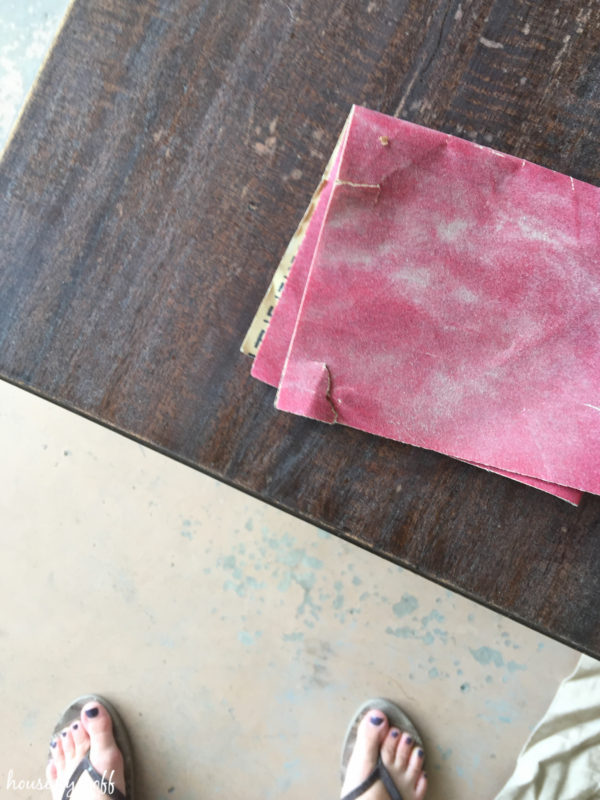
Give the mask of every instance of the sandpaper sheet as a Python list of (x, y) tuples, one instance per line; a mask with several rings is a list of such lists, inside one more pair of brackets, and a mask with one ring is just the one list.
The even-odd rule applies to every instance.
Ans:
[(471, 143), (363, 109), (355, 109), (297, 323), (278, 397), (278, 407), (330, 422), (339, 422), (497, 469), (597, 492), (599, 487), (597, 463), (600, 419), (598, 389), (598, 188)]
[[(252, 369), (253, 376), (273, 386), (278, 386), (292, 335), (314, 252), (333, 185), (336, 178), (340, 159), (340, 149), (344, 142), (348, 125), (347, 121), (319, 185), (300, 224), (285, 253), (242, 346), (242, 351), (255, 356)], [(491, 471), (555, 495), (575, 505), (581, 501), (582, 493), (571, 488), (559, 486), (526, 476), (519, 476), (507, 471), (486, 467)]]

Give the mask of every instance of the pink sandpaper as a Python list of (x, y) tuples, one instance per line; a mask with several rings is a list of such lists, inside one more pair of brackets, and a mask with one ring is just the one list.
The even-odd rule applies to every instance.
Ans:
[[(295, 258), (279, 303), (275, 307), (269, 328), (253, 363), (252, 372), (253, 376), (273, 386), (279, 385), (289, 345), (292, 335), (314, 252), (340, 162), (339, 152), (328, 180), (323, 187), (312, 211), (301, 245)], [(581, 501), (582, 493), (571, 488), (559, 486), (541, 480), (487, 467), (491, 471), (552, 494), (576, 505)]]
[(364, 109), (355, 108), (337, 177), (313, 261), (278, 394), (277, 407), (330, 422), (336, 421), (497, 470), (597, 493), (600, 489), (599, 304), (598, 256), (600, 191), (596, 188), (513, 157)]

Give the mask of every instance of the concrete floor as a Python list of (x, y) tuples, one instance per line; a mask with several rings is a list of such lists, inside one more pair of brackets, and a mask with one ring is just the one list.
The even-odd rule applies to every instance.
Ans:
[(339, 753), (348, 719), (362, 700), (378, 694), (398, 700), (414, 718), (426, 739), (432, 800), (493, 797), (510, 773), (520, 747), (578, 657), (575, 652), (391, 564), (88, 421), (0, 381), (0, 515), (4, 552), (0, 604), (6, 610), (0, 632), (0, 684), (3, 690), (4, 723), (0, 734), (0, 786), (5, 787), (10, 769), (18, 779), (32, 781), (42, 775), (48, 739), (56, 717), (72, 697), (91, 691), (105, 694), (120, 706), (134, 737), (142, 798), (253, 797), (298, 799), (309, 796), (336, 797)]
[[(10, 385), (0, 382), (0, 527), (3, 549), (0, 601), (5, 611), (0, 627), (0, 683), (3, 699), (3, 724), (0, 734), (0, 786), (19, 799), (41, 796), (37, 789), (13, 789), (21, 781), (33, 782), (43, 775), (48, 739), (58, 713), (75, 695), (95, 691), (118, 703), (135, 741), (140, 797), (161, 800), (231, 797), (295, 798), (337, 796), (339, 749), (354, 708), (369, 696), (384, 695), (400, 702), (420, 726), (426, 743), (431, 800), (493, 797), (508, 777), (520, 747), (550, 701), (560, 680), (574, 667), (579, 654), (395, 566)], [(0, 146), (6, 137), (68, 4), (67, 0), (33, 0), (26, 5), (6, 0), (0, 9)]]

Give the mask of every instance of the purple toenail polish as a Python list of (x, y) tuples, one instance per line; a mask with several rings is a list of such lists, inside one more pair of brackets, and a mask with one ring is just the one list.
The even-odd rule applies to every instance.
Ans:
[(399, 736), (399, 732), (395, 730), (391, 732), (391, 734), (393, 738), (397, 738)]
[(89, 709), (86, 709), (85, 713), (89, 718), (93, 718), (97, 716), (99, 712), (99, 710), (97, 707), (93, 707)]
[(78, 729), (79, 726), (78, 723), (73, 723), (72, 727), (73, 727), (74, 730)]
[(406, 743), (410, 745), (411, 743), (412, 745), (413, 740), (409, 735), (406, 739)]
[(373, 725), (377, 726), (381, 725), (384, 721), (382, 717), (378, 717), (374, 716), (370, 717), (370, 721)]
[(424, 754), (424, 751), (420, 749), (418, 751), (418, 756), (421, 758), (423, 758)]
[(57, 744), (58, 743), (54, 740), (53, 739), (50, 743), (50, 745), (52, 748), (56, 748)]
[(67, 732), (66, 731), (62, 731), (61, 733), (62, 737), (66, 737), (67, 736)]

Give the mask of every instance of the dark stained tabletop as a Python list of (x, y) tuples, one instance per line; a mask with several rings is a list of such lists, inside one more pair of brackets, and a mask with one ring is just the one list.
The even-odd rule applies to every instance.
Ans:
[(490, 146), (600, 185), (600, 16), (598, 0), (147, 0), (76, 0), (6, 151), (0, 170), (0, 376), (250, 493), (593, 655), (600, 657), (600, 497), (585, 496), (579, 508), (509, 480), (438, 455), (337, 426), (328, 426), (274, 410), (274, 390), (250, 378), (250, 361), (238, 349), (275, 268), (317, 184), (352, 103), (357, 103)]

